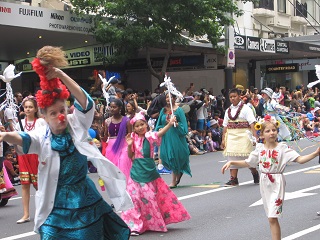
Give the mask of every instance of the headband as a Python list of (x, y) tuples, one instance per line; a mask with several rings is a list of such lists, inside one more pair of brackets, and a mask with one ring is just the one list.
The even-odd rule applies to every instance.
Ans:
[(61, 99), (65, 100), (69, 98), (70, 94), (65, 85), (61, 82), (59, 78), (55, 78), (48, 80), (46, 76), (45, 72), (47, 68), (41, 64), (41, 60), (39, 58), (35, 58), (31, 63), (34, 70), (39, 76), (40, 78), (40, 88), (42, 89), (37, 91), (36, 96), (37, 102), (39, 107), (43, 109), (52, 105), (56, 99)]
[(280, 126), (280, 122), (278, 120), (277, 121), (275, 117), (269, 115), (265, 115), (265, 117), (258, 120), (260, 121), (256, 122), (255, 127), (254, 125), (255, 130), (259, 131), (260, 129), (261, 131), (262, 125), (263, 123), (267, 122), (267, 121), (272, 123), (275, 124), (275, 125), (278, 129)]
[(134, 125), (136, 121), (141, 120), (146, 121), (146, 120), (144, 116), (140, 111), (139, 113), (135, 114), (135, 116), (130, 120), (130, 124), (133, 125)]

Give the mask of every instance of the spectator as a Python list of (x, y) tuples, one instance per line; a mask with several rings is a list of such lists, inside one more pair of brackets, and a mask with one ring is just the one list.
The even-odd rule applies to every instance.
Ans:
[(15, 171), (13, 164), (12, 165), (13, 159), (13, 155), (11, 151), (7, 151), (4, 156), (4, 161), (3, 163), (5, 167), (8, 174), (8, 176), (10, 180), (13, 185), (17, 185), (20, 184), (19, 173), (20, 172), (16, 169)]

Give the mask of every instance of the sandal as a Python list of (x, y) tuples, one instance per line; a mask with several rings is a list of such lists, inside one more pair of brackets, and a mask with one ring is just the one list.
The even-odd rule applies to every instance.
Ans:
[(133, 236), (139, 236), (141, 234), (137, 231), (132, 231), (130, 235)]
[(179, 184), (181, 179), (183, 175), (183, 173), (180, 173), (178, 178), (176, 182), (176, 186), (177, 185)]
[(169, 188), (172, 189), (177, 188), (177, 185), (169, 185)]

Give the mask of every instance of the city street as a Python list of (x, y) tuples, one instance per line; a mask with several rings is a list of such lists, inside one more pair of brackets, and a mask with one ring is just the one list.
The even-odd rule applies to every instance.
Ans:
[[(264, 211), (258, 185), (253, 184), (252, 175), (248, 169), (241, 169), (238, 175), (240, 186), (236, 187), (225, 187), (224, 183), (229, 180), (229, 173), (221, 175), (221, 168), (226, 161), (221, 152), (215, 152), (197, 156), (190, 156), (192, 178), (188, 176), (183, 176), (179, 187), (173, 190), (191, 215), (191, 220), (176, 224), (169, 225), (167, 233), (147, 232), (137, 237), (130, 238), (148, 240), (158, 239), (175, 240), (179, 239), (190, 240), (222, 240), (226, 239), (247, 240), (255, 239), (264, 240), (271, 239), (268, 221)], [(319, 239), (320, 229), (320, 218), (316, 213), (320, 208), (320, 166), (317, 158), (303, 165), (293, 163), (287, 166), (285, 173), (287, 183), (286, 190), (286, 198), (283, 210), (283, 217), (280, 221), (282, 233), (282, 239), (287, 240), (297, 239), (312, 240)], [(19, 225), (15, 222), (22, 217), (21, 194), (21, 186), (16, 186), (19, 195), (10, 200), (6, 206), (0, 209), (0, 239), (11, 240), (15, 239), (28, 240), (39, 239), (39, 235), (33, 233), (33, 216), (31, 216), (31, 222)], [(290, 142), (293, 148), (302, 150), (303, 155), (310, 153), (316, 149), (317, 142), (304, 139), (296, 143)], [(31, 200), (31, 213), (34, 214), (34, 191), (33, 189)], [(94, 180), (97, 186), (97, 173), (88, 175)], [(162, 175), (166, 182), (170, 183), (171, 175)]]

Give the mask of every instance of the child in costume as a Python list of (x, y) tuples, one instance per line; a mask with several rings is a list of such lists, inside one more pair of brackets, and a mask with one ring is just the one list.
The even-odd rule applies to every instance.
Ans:
[(305, 156), (301, 156), (294, 150), (290, 148), (284, 143), (278, 143), (277, 140), (278, 130), (280, 123), (269, 115), (267, 115), (262, 122), (257, 123), (257, 128), (261, 128), (261, 133), (260, 137), (263, 138), (264, 143), (258, 143), (255, 150), (249, 155), (248, 159), (240, 161), (228, 161), (222, 168), (222, 174), (231, 166), (246, 167), (255, 167), (258, 163), (261, 174), (260, 179), (260, 190), (265, 211), (269, 221), (272, 236), (272, 240), (281, 240), (281, 231), (278, 219), (282, 214), (285, 189), (285, 179), (283, 173), (288, 162), (297, 162), (301, 164), (305, 163), (313, 159), (319, 155), (320, 147), (314, 152)]
[(143, 115), (139, 113), (129, 122), (133, 125), (134, 132), (126, 136), (128, 147), (128, 153), (133, 162), (128, 183), (127, 189), (134, 203), (134, 208), (123, 212), (121, 216), (123, 220), (127, 223), (131, 230), (133, 235), (138, 235), (148, 230), (166, 232), (167, 230), (166, 225), (183, 221), (190, 219), (189, 214), (175, 195), (161, 177), (157, 171), (155, 163), (153, 159), (154, 146), (159, 145), (161, 141), (161, 137), (176, 121), (175, 117), (171, 118), (167, 124), (158, 132), (154, 132), (148, 131), (148, 125)]
[[(30, 185), (32, 184), (36, 190), (37, 188), (37, 178), (38, 166), (39, 162), (38, 159), (38, 155), (34, 154), (25, 154), (21, 155), (18, 155), (19, 169), (20, 179), (22, 186), (22, 196), (23, 214), (22, 218), (17, 221), (17, 224), (21, 224), (30, 221), (29, 207), (30, 197)], [(38, 108), (36, 100), (34, 97), (30, 96), (25, 98), (22, 103), (24, 110), (26, 116), (21, 123), (23, 129), (20, 129), (20, 124), (16, 124), (16, 129), (20, 131), (30, 132), (36, 130), (41, 127), (47, 125), (44, 119), (38, 117)]]
[[(6, 141), (23, 147), (21, 151), (25, 154), (32, 153), (38, 154), (39, 158), (38, 177), (38, 190), (35, 197), (36, 210), (34, 230), (40, 234), (41, 239), (87, 239), (124, 240), (130, 238), (130, 229), (104, 200), (87, 174), (88, 170), (87, 161), (91, 161), (97, 168), (99, 176), (103, 180), (110, 199), (116, 210), (125, 210), (132, 207), (132, 202), (126, 191), (126, 179), (122, 172), (102, 155), (93, 142), (88, 132), (93, 120), (95, 107), (92, 99), (78, 84), (59, 68), (67, 65), (64, 52), (59, 47), (45, 46), (38, 51), (37, 56), (32, 63), (33, 68), (39, 76), (41, 89), (36, 94), (38, 105), (46, 121), (46, 125), (34, 131), (26, 132), (12, 132), (0, 133), (0, 141)], [(74, 104), (75, 108), (72, 114), (67, 114), (66, 100), (70, 94), (67, 87), (76, 100)]]
[[(257, 136), (254, 128), (254, 124), (256, 120), (250, 107), (249, 107), (241, 101), (239, 89), (235, 88), (230, 90), (229, 95), (231, 105), (226, 111), (224, 116), (223, 125), (223, 130), (221, 148), (224, 149), (223, 156), (228, 156), (228, 160), (234, 160), (232, 161), (240, 160), (248, 156), (253, 149), (253, 145), (248, 136), (247, 130), (251, 131), (254, 136)], [(230, 169), (230, 180), (226, 184), (226, 186), (236, 186), (239, 184), (237, 176), (238, 172), (238, 166), (232, 166)], [(259, 184), (259, 174), (255, 167), (250, 168), (255, 184)]]
[(281, 122), (279, 130), (278, 139), (278, 140), (282, 141), (283, 140), (291, 140), (291, 135), (289, 130), (280, 117), (278, 113), (278, 111), (283, 110), (289, 110), (289, 109), (279, 104), (276, 100), (272, 98), (273, 92), (273, 90), (269, 88), (266, 88), (261, 91), (264, 102), (263, 106), (264, 108), (264, 113), (265, 115), (269, 115), (275, 117), (277, 121)]

